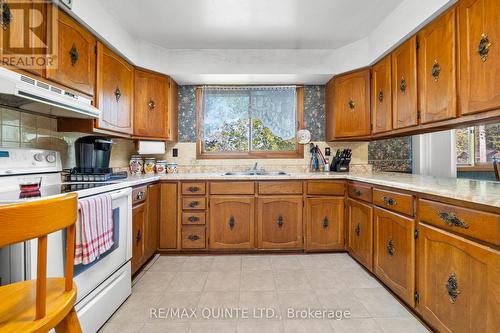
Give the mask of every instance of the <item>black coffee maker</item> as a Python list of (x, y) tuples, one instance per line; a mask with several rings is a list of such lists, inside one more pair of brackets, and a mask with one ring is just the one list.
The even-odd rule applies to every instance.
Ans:
[(87, 174), (110, 174), (111, 170), (109, 166), (113, 141), (108, 138), (97, 136), (85, 136), (76, 140), (75, 144), (76, 164), (76, 168), (74, 169), (74, 173)]

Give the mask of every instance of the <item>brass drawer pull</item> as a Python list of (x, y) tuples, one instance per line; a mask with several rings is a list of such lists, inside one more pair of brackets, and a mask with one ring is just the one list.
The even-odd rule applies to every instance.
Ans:
[(356, 227), (355, 228), (355, 233), (357, 237), (359, 237), (361, 232), (360, 224), (358, 223)]
[(481, 60), (484, 62), (486, 61), (488, 57), (489, 49), (491, 47), (492, 43), (490, 42), (488, 37), (486, 33), (483, 33), (481, 36), (480, 41), (478, 45), (477, 51), (480, 56)]
[(282, 228), (284, 224), (284, 218), (280, 215), (277, 220), (278, 221), (276, 221), (279, 228)]
[(329, 221), (327, 216), (325, 216), (323, 220), (322, 225), (324, 229), (327, 229), (329, 225)]
[(439, 77), (441, 69), (439, 64), (437, 60), (435, 60), (433, 65), (432, 68), (432, 73), (431, 71), (433, 78), (434, 76), (434, 80), (436, 83), (439, 79)]
[(392, 239), (389, 239), (389, 240), (387, 244), (387, 253), (391, 256), (393, 256), (395, 252), (394, 243)]
[(236, 222), (234, 217), (232, 216), (231, 216), (228, 223), (230, 230), (233, 230), (235, 226), (235, 224)]
[(186, 238), (188, 238), (188, 240), (193, 241), (199, 240), (201, 238), (197, 235), (190, 235)]
[(193, 201), (189, 203), (189, 207), (193, 208), (198, 206), (200, 203), (199, 201)]
[(362, 192), (360, 190), (356, 189), (356, 191), (355, 189), (353, 193), (355, 196), (359, 196), (358, 197), (362, 195)]
[(197, 192), (201, 190), (199, 189), (201, 188), (192, 186), (188, 188), (188, 191), (192, 193), (196, 193)]
[(194, 223), (199, 221), (200, 220), (199, 217), (195, 216), (190, 216), (189, 218), (188, 216), (188, 221)]
[(79, 58), (79, 54), (75, 44), (73, 44), (69, 52), (71, 63), (73, 67), (77, 62)]
[(446, 287), (450, 302), (453, 304), (455, 303), (457, 299), (460, 292), (458, 289), (458, 282), (455, 273), (451, 273), (446, 282), (445, 287)]
[(470, 228), (469, 227), (469, 225), (462, 220), (457, 217), (454, 213), (441, 212), (437, 215), (449, 226), (454, 227), (458, 227), (466, 229)]
[(392, 198), (387, 196), (383, 196), (382, 198), (385, 204), (390, 206), (394, 206), (398, 203), (397, 202), (396, 200)]
[(144, 198), (144, 194), (146, 194), (142, 191), (138, 192), (137, 192), (136, 196), (136, 200), (142, 200)]

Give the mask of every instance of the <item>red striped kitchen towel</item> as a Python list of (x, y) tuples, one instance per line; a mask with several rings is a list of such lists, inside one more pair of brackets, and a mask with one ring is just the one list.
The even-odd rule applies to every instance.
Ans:
[(87, 264), (91, 263), (107, 251), (113, 246), (113, 234), (112, 199), (110, 194), (102, 194), (78, 200), (79, 214), (79, 218), (76, 224), (75, 255), (74, 264)]

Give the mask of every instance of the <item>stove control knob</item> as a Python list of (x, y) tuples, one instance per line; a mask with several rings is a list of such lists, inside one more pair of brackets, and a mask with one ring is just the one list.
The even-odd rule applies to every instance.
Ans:
[(36, 153), (34, 156), (35, 161), (40, 162), (42, 162), (44, 159), (44, 155), (41, 153)]
[(52, 163), (56, 162), (56, 156), (54, 154), (50, 154), (46, 156), (46, 158), (47, 162)]

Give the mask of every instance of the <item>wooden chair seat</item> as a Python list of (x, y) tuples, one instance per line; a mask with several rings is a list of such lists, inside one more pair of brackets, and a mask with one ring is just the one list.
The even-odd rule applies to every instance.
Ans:
[(47, 285), (46, 297), (47, 303), (46, 316), (38, 320), (35, 320), (36, 294), (36, 280), (25, 281), (0, 287), (0, 298), (1, 302), (0, 311), (0, 332), (12, 333), (25, 332), (46, 332), (53, 328), (64, 319), (73, 308), (77, 293), (75, 284), (70, 291), (65, 292), (65, 278), (47, 278)]

